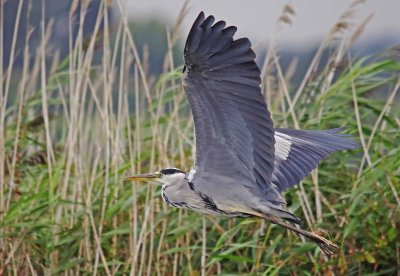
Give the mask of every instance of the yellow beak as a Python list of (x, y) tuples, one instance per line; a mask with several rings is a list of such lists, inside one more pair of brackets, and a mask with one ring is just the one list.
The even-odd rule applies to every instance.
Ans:
[(159, 176), (155, 173), (150, 173), (146, 174), (141, 174), (133, 176), (130, 176), (124, 179), (124, 180), (131, 181), (148, 181), (152, 180), (159, 179)]

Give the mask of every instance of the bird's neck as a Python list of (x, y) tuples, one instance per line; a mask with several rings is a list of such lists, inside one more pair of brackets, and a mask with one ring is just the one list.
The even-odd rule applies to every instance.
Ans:
[(187, 200), (190, 196), (191, 197), (195, 196), (195, 192), (191, 189), (187, 179), (183, 178), (171, 183), (165, 184), (162, 187), (162, 196), (165, 203), (171, 206), (181, 208), (186, 208)]

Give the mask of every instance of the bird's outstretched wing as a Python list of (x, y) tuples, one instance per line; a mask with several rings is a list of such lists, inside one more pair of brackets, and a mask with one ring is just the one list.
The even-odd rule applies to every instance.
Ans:
[(270, 189), (270, 180), (274, 164), (274, 133), (272, 121), (260, 88), (260, 71), (254, 60), (256, 55), (251, 48), (251, 43), (247, 38), (233, 39), (233, 36), (237, 29), (232, 26), (226, 27), (225, 21), (220, 21), (214, 24), (214, 16), (205, 17), (202, 11), (194, 23), (188, 36), (184, 51), (184, 58), (185, 64), (183, 82), (184, 86), (194, 118), (196, 139), (196, 167), (197, 173), (208, 173), (234, 177), (241, 175), (252, 179), (254, 184), (266, 192)]
[(343, 129), (338, 128), (326, 130), (313, 130), (275, 129), (275, 167), (273, 171), (271, 182), (275, 184), (281, 192), (297, 184), (306, 176), (327, 156), (335, 151), (359, 148), (358, 144), (350, 139), (348, 135), (339, 133)]

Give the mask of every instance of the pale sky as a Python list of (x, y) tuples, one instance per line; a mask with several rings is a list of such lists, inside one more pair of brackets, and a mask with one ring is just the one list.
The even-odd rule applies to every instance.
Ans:
[[(328, 32), (341, 15), (350, 5), (353, 1), (345, 0), (296, 0), (289, 1), (267, 0), (191, 0), (189, 4), (190, 10), (182, 25), (183, 34), (187, 33), (192, 23), (200, 11), (204, 11), (206, 15), (212, 14), (219, 20), (224, 20), (230, 25), (234, 25), (238, 27), (237, 35), (249, 37), (253, 44), (268, 42), (276, 28), (276, 23), (282, 12), (283, 7), (288, 3), (294, 8), (296, 15), (292, 17), (293, 25), (287, 25), (276, 34), (276, 41), (280, 44), (296, 44), (299, 48), (307, 47), (308, 43), (318, 41)], [(395, 42), (400, 44), (400, 0), (370, 0), (356, 7), (353, 22), (358, 24), (369, 15), (373, 15), (365, 33), (361, 38), (361, 42), (367, 38), (380, 37), (384, 34), (388, 34)], [(172, 24), (175, 20), (184, 2), (183, 0), (125, 0), (127, 11), (130, 16), (139, 18), (162, 17)]]

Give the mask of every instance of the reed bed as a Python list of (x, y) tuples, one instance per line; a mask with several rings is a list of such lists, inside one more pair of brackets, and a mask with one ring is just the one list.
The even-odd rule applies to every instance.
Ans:
[[(334, 154), (297, 187), (285, 193), (289, 209), (304, 220), (306, 229), (320, 232), (340, 245), (340, 253), (328, 259), (316, 245), (276, 226), (257, 219), (229, 219), (205, 217), (195, 213), (167, 207), (163, 204), (158, 186), (124, 183), (124, 176), (171, 166), (189, 170), (193, 163), (194, 132), (192, 118), (180, 81), (182, 65), (174, 63), (173, 50), (184, 41), (179, 30), (188, 7), (185, 3), (174, 25), (166, 30), (167, 47), (161, 76), (148, 74), (148, 55), (140, 55), (120, 1), (113, 3), (119, 19), (111, 25), (108, 10), (111, 0), (101, 3), (93, 35), (85, 37), (81, 26), (74, 40), (70, 33), (69, 54), (65, 58), (50, 49), (49, 39), (53, 26), (52, 21), (42, 20), (39, 45), (34, 49), (29, 48), (30, 32), (25, 36), (26, 46), (22, 53), (15, 53), (18, 28), (14, 31), (10, 61), (18, 54), (23, 56), (23, 69), (16, 69), (12, 61), (5, 67), (3, 53), (0, 48), (0, 275), (75, 275), (80, 274), (113, 275), (206, 275), (220, 274), (267, 275), (283, 274), (374, 275), (400, 273), (400, 198), (400, 130), (399, 104), (400, 68), (399, 58), (390, 51), (367, 57), (353, 57), (349, 49), (368, 26), (368, 18), (361, 22), (353, 22), (353, 15), (361, 3), (354, 1), (327, 33), (309, 65), (299, 86), (294, 84), (293, 77), (297, 64), (295, 59), (285, 71), (280, 62), (279, 49), (274, 41), (280, 30), (295, 21), (295, 7), (285, 6), (262, 64), (263, 92), (277, 126), (306, 129), (343, 127), (360, 141), (361, 150)], [(77, 9), (81, 9), (79, 22), (84, 22), (86, 5), (72, 5), (69, 19), (70, 29)], [(20, 21), (22, 0), (14, 24)], [(4, 24), (0, 21), (0, 34), (4, 33)]]

